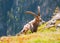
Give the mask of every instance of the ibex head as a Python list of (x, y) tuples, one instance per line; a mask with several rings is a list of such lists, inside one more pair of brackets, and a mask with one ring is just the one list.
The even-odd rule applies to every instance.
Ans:
[(27, 11), (24, 13), (28, 14), (32, 14), (38, 22), (39, 21), (41, 20), (40, 11), (40, 6), (38, 6), (38, 14), (35, 13), (31, 11)]

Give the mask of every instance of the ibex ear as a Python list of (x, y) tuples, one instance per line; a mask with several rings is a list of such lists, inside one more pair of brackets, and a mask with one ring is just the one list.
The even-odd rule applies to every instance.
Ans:
[(24, 12), (27, 14), (32, 14), (35, 18), (37, 16), (34, 12), (28, 11)]
[(40, 6), (38, 6), (38, 16), (40, 16)]

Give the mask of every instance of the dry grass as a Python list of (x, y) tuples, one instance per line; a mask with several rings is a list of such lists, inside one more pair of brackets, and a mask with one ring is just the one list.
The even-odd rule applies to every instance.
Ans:
[(39, 42), (44, 43), (49, 43), (47, 42), (52, 43), (56, 42), (59, 43), (60, 41), (60, 32), (56, 31), (54, 32), (50, 32), (46, 33), (48, 32), (43, 33), (45, 32), (40, 32), (39, 34), (39, 32), (26, 35), (16, 36), (12, 36), (7, 37), (5, 36), (4, 38), (4, 36), (0, 38), (0, 43), (41, 43)]

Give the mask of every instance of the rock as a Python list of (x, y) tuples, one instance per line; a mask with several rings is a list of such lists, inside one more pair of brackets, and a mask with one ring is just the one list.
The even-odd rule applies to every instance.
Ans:
[(56, 29), (60, 29), (60, 24), (57, 24), (56, 27)]

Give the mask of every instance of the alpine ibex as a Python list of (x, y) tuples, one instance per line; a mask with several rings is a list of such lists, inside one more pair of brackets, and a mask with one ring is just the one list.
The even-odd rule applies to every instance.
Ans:
[(42, 20), (40, 14), (40, 6), (38, 6), (38, 14), (33, 13), (35, 12), (27, 11), (24, 13), (28, 14), (32, 14), (35, 18), (29, 22), (25, 25), (24, 26), (22, 30), (19, 34), (23, 33), (27, 34), (25, 33), (29, 30), (31, 30), (32, 34), (33, 32), (37, 32), (37, 28), (40, 22), (42, 22)]

